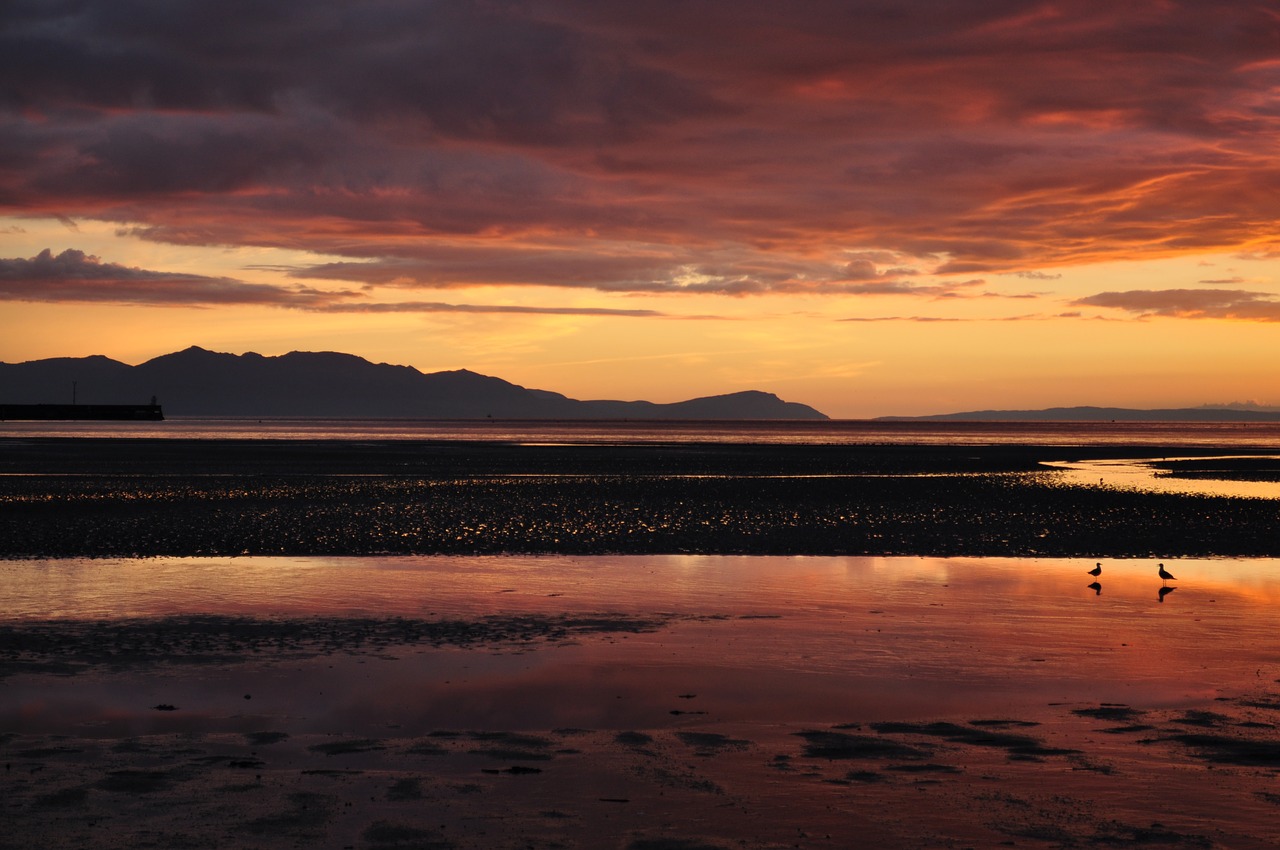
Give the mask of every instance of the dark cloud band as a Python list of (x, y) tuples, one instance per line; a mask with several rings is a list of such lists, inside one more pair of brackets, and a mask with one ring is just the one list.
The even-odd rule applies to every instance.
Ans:
[[(0, 259), (0, 301), (115, 304), (199, 307), (239, 305), (270, 306), (318, 312), (347, 313), (473, 313), (600, 316), (634, 318), (662, 318), (668, 315), (655, 310), (582, 307), (460, 304), (415, 301), (372, 303), (364, 300), (364, 294), (347, 290), (326, 291), (300, 286), (278, 286), (248, 283), (229, 278), (160, 272), (110, 263), (72, 248), (55, 255), (48, 248), (34, 257)], [(715, 318), (706, 316), (681, 318)]]
[[(0, 209), (16, 213), (89, 217), (121, 223), (143, 238), (187, 244), (281, 246), (353, 260), (307, 271), (317, 279), (361, 272), (370, 286), (543, 285), (622, 291), (737, 295), (778, 292), (933, 293), (901, 282), (922, 272), (966, 277), (1006, 272), (1044, 281), (1040, 268), (1206, 251), (1275, 252), (1274, 222), (1280, 219), (1280, 127), (1274, 110), (1280, 15), (1252, 0), (1207, 3), (1091, 0), (1036, 8), (1015, 0), (963, 4), (945, 0), (700, 4), (573, 0), (423, 3), (418, 0), (324, 0), (232, 5), (204, 0), (16, 0), (6, 4), (0, 38)], [(442, 252), (466, 238), (494, 255), (467, 267), (423, 259), (423, 246)], [(275, 294), (224, 281), (227, 299)], [(493, 273), (515, 245), (525, 265)], [(854, 255), (899, 257), (869, 265)]]

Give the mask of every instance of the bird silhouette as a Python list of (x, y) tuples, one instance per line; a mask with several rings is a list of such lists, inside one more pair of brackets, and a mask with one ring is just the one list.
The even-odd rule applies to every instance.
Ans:
[(1100, 575), (1102, 571), (1102, 567), (1100, 563), (1097, 563), (1093, 569), (1088, 571), (1089, 575), (1096, 577)]
[(1094, 590), (1095, 595), (1100, 595), (1102, 590), (1102, 585), (1096, 581), (1086, 586), (1090, 589)]
[(1158, 566), (1158, 574), (1162, 581), (1175, 580), (1177, 578), (1167, 571), (1162, 562)]
[(1178, 588), (1174, 587), (1163, 586), (1158, 591), (1158, 601), (1162, 603), (1164, 601), (1164, 597)]

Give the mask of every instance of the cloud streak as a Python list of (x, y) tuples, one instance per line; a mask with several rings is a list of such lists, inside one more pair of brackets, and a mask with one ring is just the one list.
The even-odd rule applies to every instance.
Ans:
[[(180, 244), (287, 247), (344, 259), (296, 271), (296, 276), (402, 289), (532, 285), (617, 292), (695, 293), (733, 296), (796, 293), (937, 295), (955, 279), (1005, 272), (1016, 286), (1050, 279), (1037, 269), (1212, 251), (1264, 257), (1280, 251), (1280, 114), (1273, 95), (1280, 85), (1280, 15), (1257, 2), (1079, 2), (1035, 7), (1013, 0), (958, 4), (942, 0), (707, 4), (594, 0), (426, 4), (415, 0), (242, 4), (229, 11), (206, 0), (16, 0), (6, 6), (0, 58), (0, 207), (11, 213), (118, 221), (141, 238)], [(294, 297), (237, 282), (190, 281), (189, 288), (236, 298)], [(133, 280), (138, 295), (178, 282)]]
[(154, 271), (104, 262), (79, 250), (69, 249), (55, 255), (47, 249), (32, 258), (0, 259), (0, 300), (42, 302), (80, 302), (168, 306), (216, 306), (239, 305), (296, 306), (315, 307), (335, 299), (348, 297), (349, 293), (326, 293), (300, 286), (286, 287), (248, 283), (228, 278)]
[(365, 293), (348, 290), (324, 291), (299, 285), (285, 286), (249, 283), (228, 278), (155, 271), (110, 263), (72, 248), (55, 255), (48, 248), (32, 258), (0, 258), (0, 300), (55, 303), (68, 302), (167, 307), (206, 307), (244, 305), (267, 306), (326, 313), (472, 313), (650, 318), (711, 319), (715, 316), (673, 316), (656, 310), (595, 307), (458, 304), (419, 301), (369, 302)]
[(1105, 292), (1077, 300), (1076, 305), (1118, 309), (1140, 317), (1166, 317), (1186, 319), (1220, 319), (1271, 322), (1280, 321), (1280, 299), (1268, 293), (1240, 290), (1202, 289), (1171, 289), (1167, 290), (1140, 290)]
[[(660, 311), (637, 309), (632, 310), (608, 308), (457, 304), (438, 302), (396, 302), (372, 304), (366, 303), (329, 304), (313, 308), (319, 311), (337, 313), (468, 313), (582, 316), (641, 318), (670, 317)], [(682, 317), (684, 318), (710, 319), (714, 316)]]

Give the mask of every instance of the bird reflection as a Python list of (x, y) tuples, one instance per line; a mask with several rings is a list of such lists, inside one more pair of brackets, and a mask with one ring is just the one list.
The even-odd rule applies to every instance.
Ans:
[(1097, 563), (1093, 569), (1088, 571), (1089, 575), (1096, 577), (1100, 575), (1102, 571), (1102, 567), (1100, 563)]
[(1177, 578), (1167, 571), (1162, 562), (1158, 566), (1158, 574), (1162, 581), (1175, 580)]
[(1100, 595), (1102, 590), (1102, 585), (1096, 581), (1086, 586), (1090, 589), (1094, 590), (1095, 595)]
[(1164, 601), (1164, 597), (1178, 588), (1175, 587), (1163, 586), (1158, 591), (1158, 601), (1162, 603)]

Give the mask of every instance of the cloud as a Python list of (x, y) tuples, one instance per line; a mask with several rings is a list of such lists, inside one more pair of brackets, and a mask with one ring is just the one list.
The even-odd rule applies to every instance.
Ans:
[(716, 316), (675, 316), (656, 310), (562, 306), (492, 305), (413, 301), (372, 303), (364, 293), (347, 290), (323, 291), (302, 286), (278, 286), (248, 283), (232, 279), (154, 271), (105, 262), (80, 250), (68, 249), (55, 255), (47, 248), (32, 258), (0, 259), (0, 300), (56, 303), (65, 302), (195, 307), (238, 305), (258, 305), (327, 313), (471, 313), (598, 316), (603, 317), (712, 319)]
[(839, 322), (865, 323), (890, 322), (937, 323), (943, 322), (956, 323), (989, 322), (993, 321), (1002, 322), (1038, 321), (1053, 317), (1037, 314), (1026, 314), (994, 318), (973, 318), (922, 316), (889, 316), (867, 317), (849, 317), (835, 320)]
[(1269, 405), (1256, 400), (1247, 400), (1243, 401), (1237, 401), (1217, 403), (1206, 403), (1199, 406), (1200, 408), (1205, 409), (1219, 410), (1224, 409), (1274, 412), (1278, 410), (1275, 406)]
[[(438, 302), (394, 302), (386, 303), (329, 304), (313, 308), (322, 312), (345, 313), (471, 313), (545, 315), (563, 315), (640, 318), (671, 317), (659, 311), (640, 309), (620, 309), (608, 308), (457, 304)], [(717, 318), (709, 316), (698, 316), (699, 319)]]
[(153, 271), (104, 262), (79, 250), (68, 249), (56, 255), (46, 248), (33, 258), (0, 259), (0, 300), (52, 302), (87, 302), (165, 306), (203, 306), (248, 304), (286, 306), (321, 304), (337, 298), (348, 297), (350, 293), (326, 293), (303, 287), (284, 287), (248, 283), (228, 278)]
[(868, 283), (851, 284), (839, 287), (825, 285), (822, 291), (856, 295), (914, 296), (933, 300), (981, 298), (1028, 300), (1039, 298), (1040, 294), (1016, 292), (1012, 293), (988, 291), (983, 289), (987, 283), (983, 278), (963, 280), (937, 279), (930, 283), (925, 283), (897, 280), (881, 280)]
[(1255, 261), (1266, 261), (1280, 258), (1280, 246), (1272, 246), (1261, 248), (1236, 254), (1236, 259)]
[(1267, 293), (1240, 290), (1198, 289), (1172, 289), (1168, 290), (1135, 290), (1120, 292), (1104, 292), (1074, 301), (1076, 305), (1119, 309), (1141, 317), (1157, 316), (1190, 319), (1225, 319), (1270, 322), (1280, 321), (1280, 299)]
[[(307, 271), (318, 279), (355, 279), (369, 287), (535, 285), (627, 292), (877, 294), (877, 288), (936, 298), (929, 287), (896, 286), (911, 277), (1011, 274), (1030, 281), (1051, 279), (1036, 269), (1210, 251), (1272, 257), (1280, 203), (1280, 119), (1274, 105), (1280, 20), (1264, 3), (1232, 0), (1209, 4), (1088, 0), (1034, 7), (1012, 0), (979, 3), (810, 0), (696, 4), (658, 0), (640, 9), (621, 0), (454, 3), (371, 0), (354, 13), (348, 0), (237, 5), (234, 15), (203, 0), (19, 0), (8, 5), (0, 45), (0, 77), (22, 83), (0, 87), (0, 204), (8, 212), (114, 222), (140, 238), (184, 244), (288, 247), (342, 259)], [(450, 257), (466, 239), (474, 262)]]
[(847, 285), (838, 290), (843, 294), (878, 295), (912, 295), (936, 298), (972, 297), (975, 289), (984, 285), (985, 281), (978, 279), (959, 281), (941, 281), (925, 284), (898, 280), (888, 279)]
[(406, 247), (401, 257), (294, 267), (281, 270), (293, 278), (355, 282), (378, 288), (447, 289), (483, 286), (551, 285), (616, 293), (672, 294), (691, 293), (744, 296), (778, 292), (817, 294), (912, 294), (930, 296), (952, 293), (978, 285), (982, 281), (946, 281), (929, 284), (902, 282), (896, 274), (914, 275), (914, 270), (894, 268), (879, 270), (874, 263), (861, 259), (842, 264), (802, 258), (786, 259), (764, 255), (749, 246), (729, 245), (698, 249), (669, 246), (594, 243), (594, 252), (570, 245), (493, 244), (491, 239)]
[(907, 316), (883, 316), (879, 317), (851, 317), (838, 319), (839, 322), (862, 323), (895, 322), (932, 323), (951, 322), (961, 322), (967, 320), (950, 317)]

